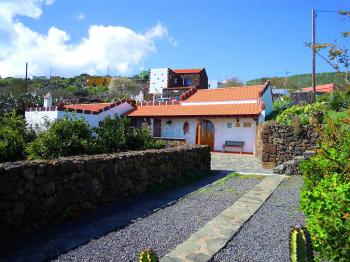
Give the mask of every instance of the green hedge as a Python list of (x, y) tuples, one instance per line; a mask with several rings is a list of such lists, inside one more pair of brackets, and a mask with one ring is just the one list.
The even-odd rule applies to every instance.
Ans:
[(333, 121), (335, 120), (328, 119), (326, 124), (320, 132), (320, 140), (319, 144), (320, 148), (316, 155), (307, 160), (302, 162), (301, 167), (304, 177), (305, 182), (301, 194), (301, 207), (306, 216), (307, 227), (311, 235), (313, 242), (314, 250), (318, 252), (321, 258), (336, 261), (349, 261), (350, 255), (350, 115), (345, 119)]
[(148, 129), (137, 129), (132, 126), (130, 119), (117, 117), (107, 117), (100, 123), (99, 127), (92, 128), (82, 119), (70, 118), (66, 117), (49, 124), (48, 130), (38, 135), (37, 139), (30, 143), (26, 147), (26, 151), (28, 159), (52, 159), (62, 157), (75, 155), (92, 154), (111, 153), (128, 150), (137, 150), (159, 148), (165, 147), (165, 143), (153, 139)]

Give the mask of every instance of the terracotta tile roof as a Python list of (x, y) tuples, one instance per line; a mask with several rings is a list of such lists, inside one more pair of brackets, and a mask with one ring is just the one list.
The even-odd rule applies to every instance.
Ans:
[(266, 85), (257, 85), (253, 86), (232, 87), (228, 88), (206, 89), (199, 89), (184, 102), (198, 102), (221, 101), (240, 100), (251, 99), (255, 99), (259, 98)]
[(94, 103), (92, 104), (76, 104), (64, 105), (63, 107), (66, 109), (83, 110), (88, 110), (97, 112), (98, 111), (102, 110), (106, 107), (110, 106), (111, 105), (115, 103)]
[(122, 100), (114, 102), (106, 103), (101, 103), (81, 104), (75, 104), (65, 105), (60, 108), (66, 110), (71, 111), (75, 111), (85, 113), (90, 113), (97, 114), (110, 109), (111, 108), (115, 107), (125, 102), (131, 103), (130, 102), (130, 100), (126, 99), (122, 99)]
[(262, 106), (257, 103), (253, 103), (251, 104), (235, 104), (213, 105), (201, 105), (183, 106), (178, 104), (174, 105), (137, 106), (137, 108), (133, 111), (126, 114), (131, 117), (184, 117), (207, 116), (253, 116), (259, 115), (262, 110)]
[[(323, 93), (327, 93), (335, 91), (336, 87), (337, 86), (333, 83), (329, 83), (331, 84), (317, 85), (316, 88), (316, 92)], [(311, 87), (306, 87), (308, 88), (303, 88), (303, 91), (308, 92), (312, 92), (313, 90), (313, 88)]]
[(184, 74), (188, 73), (189, 74), (195, 73), (199, 73), (204, 69), (172, 69), (172, 71), (174, 71), (176, 73), (180, 74)]

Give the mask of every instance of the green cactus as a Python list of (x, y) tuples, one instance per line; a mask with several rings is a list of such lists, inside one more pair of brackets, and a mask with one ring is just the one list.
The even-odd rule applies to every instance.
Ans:
[(157, 256), (155, 252), (150, 248), (147, 248), (140, 252), (139, 257), (139, 262), (157, 262), (159, 261)]
[(290, 234), (290, 261), (293, 262), (313, 262), (314, 260), (311, 242), (311, 239), (306, 229), (302, 226), (295, 226), (292, 230)]

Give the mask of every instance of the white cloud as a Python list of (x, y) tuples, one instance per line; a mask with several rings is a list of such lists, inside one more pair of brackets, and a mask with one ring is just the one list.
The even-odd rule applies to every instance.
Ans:
[(86, 20), (85, 19), (86, 17), (84, 13), (80, 12), (78, 13), (73, 15), (73, 18), (78, 21)]
[(48, 30), (47, 34), (42, 34), (34, 31), (16, 19), (20, 15), (38, 19), (42, 13), (42, 4), (52, 4), (53, 0), (27, 0), (23, 1), (17, 0), (0, 0), (0, 37), (3, 41), (0, 41), (0, 74), (2, 77), (23, 75), (22, 70), (25, 62), (29, 62), (29, 68), (30, 74), (37, 75), (46, 75), (50, 68), (54, 68), (54, 73), (62, 75), (72, 75), (86, 72), (90, 74), (94, 74), (105, 73), (108, 66), (118, 74), (130, 73), (133, 69), (137, 69), (145, 58), (156, 51), (155, 39), (169, 39), (167, 28), (160, 23), (149, 29), (145, 33), (136, 32), (126, 27), (118, 26), (90, 25), (87, 36), (76, 43), (71, 43), (69, 33), (53, 26)]

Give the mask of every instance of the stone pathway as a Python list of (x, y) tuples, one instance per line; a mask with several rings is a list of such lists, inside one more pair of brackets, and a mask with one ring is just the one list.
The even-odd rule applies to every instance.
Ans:
[(274, 170), (270, 169), (266, 169), (262, 167), (261, 162), (258, 158), (252, 155), (239, 154), (227, 153), (212, 152), (211, 155), (212, 158), (211, 163), (211, 170), (220, 170), (233, 171), (241, 173), (254, 174), (272, 174)]
[(187, 262), (191, 261), (196, 262), (209, 261), (218, 251), (224, 247), (239, 230), (243, 226), (245, 222), (249, 220), (285, 178), (284, 176), (276, 175), (267, 177), (237, 201), (192, 235), (185, 241), (161, 259), (160, 262)]
[(226, 245), (226, 246), (217, 253), (210, 262), (259, 262), (263, 261), (274, 262), (290, 262), (289, 243), (289, 235), (292, 227), (299, 225), (305, 225), (305, 219), (302, 211), (300, 208), (300, 191), (303, 185), (303, 178), (299, 176), (287, 176), (284, 180), (262, 206), (253, 216)]

